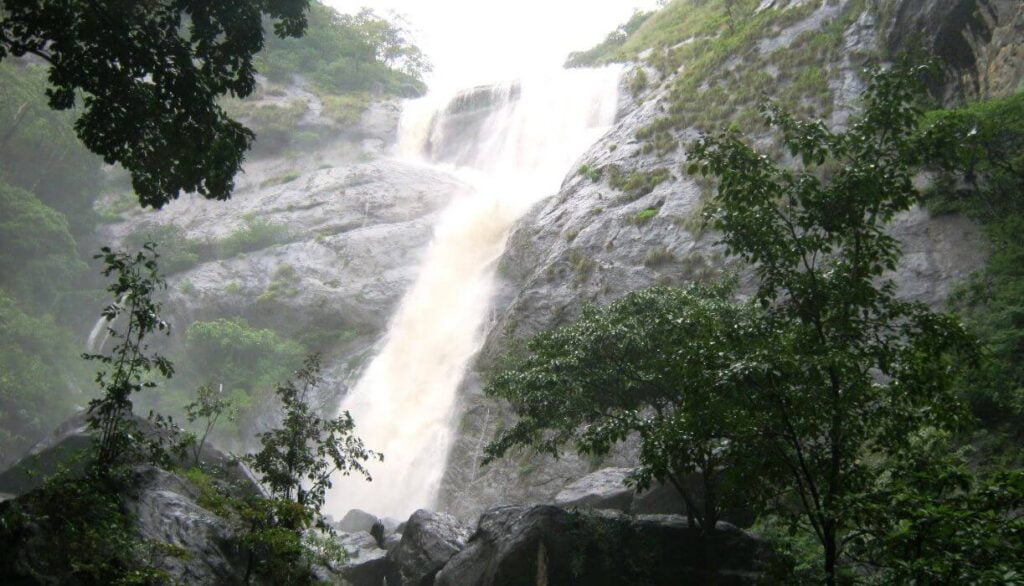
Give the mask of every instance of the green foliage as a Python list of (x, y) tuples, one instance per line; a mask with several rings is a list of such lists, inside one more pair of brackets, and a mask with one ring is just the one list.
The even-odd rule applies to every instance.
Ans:
[[(253, 57), (264, 45), (263, 15), (274, 19), (274, 32), (281, 37), (301, 35), (305, 31), (308, 0), (246, 1), (223, 5), (148, 4), (101, 1), (38, 2), (27, 0), (5, 1), (0, 28), (0, 59), (35, 54), (49, 63), (48, 106), (61, 111), (72, 109), (81, 97), (82, 113), (74, 127), (85, 146), (111, 163), (119, 163), (132, 174), (133, 185), (141, 204), (160, 207), (183, 192), (196, 192), (213, 199), (227, 199), (232, 192), (233, 179), (253, 138), (250, 131), (226, 115), (216, 101), (226, 94), (243, 97), (251, 93), (255, 84)], [(190, 25), (181, 26), (186, 16)]]
[[(761, 8), (761, 0), (674, 0), (649, 16), (621, 42), (601, 53), (601, 62), (644, 62), (664, 79), (671, 78), (665, 114), (638, 132), (637, 137), (645, 143), (642, 151), (665, 155), (680, 146), (676, 136), (679, 130), (690, 127), (708, 131), (734, 121), (747, 133), (756, 129), (761, 121), (748, 110), (757, 98), (766, 94), (776, 96), (787, 108), (807, 114), (828, 115), (834, 106), (828, 81), (834, 76), (830, 64), (849, 59), (859, 62), (870, 60), (872, 55), (851, 54), (844, 43), (844, 32), (867, 10), (876, 10), (861, 0), (844, 3), (837, 16), (822, 27), (799, 34), (792, 42), (769, 50), (762, 50), (761, 43), (777, 37), (780, 31), (808, 17), (826, 1), (779, 2)], [(630, 87), (636, 96), (650, 82), (641, 78), (637, 69), (630, 78)]]
[(599, 167), (597, 168), (591, 166), (587, 164), (582, 164), (578, 170), (578, 174), (585, 176), (593, 182), (597, 182), (602, 178), (603, 169)]
[(895, 454), (887, 462), (875, 488), (866, 499), (859, 500), (854, 507), (860, 526), (866, 528), (853, 541), (854, 556), (882, 571), (871, 580), (880, 584), (1016, 584), (1024, 581), (1024, 561), (1019, 554), (1024, 544), (1024, 518), (1020, 515), (1024, 502), (1024, 471), (1002, 471), (975, 475), (968, 471), (963, 458), (946, 435), (927, 431), (917, 437), (909, 450)]
[(589, 67), (613, 61), (616, 54), (630, 36), (646, 22), (654, 13), (637, 10), (626, 23), (622, 24), (612, 32), (598, 45), (586, 51), (570, 53), (564, 67)]
[(152, 223), (141, 225), (134, 231), (124, 238), (125, 246), (134, 249), (142, 247), (146, 242), (153, 242), (158, 244), (160, 251), (160, 261), (161, 269), (168, 275), (187, 270), (212, 257), (210, 244), (206, 242), (187, 237), (182, 229), (174, 224), (158, 224)]
[[(180, 549), (141, 540), (138, 536), (134, 519), (125, 512), (121, 502), (122, 494), (131, 488), (132, 479), (125, 468), (104, 471), (92, 466), (83, 476), (60, 473), (47, 480), (43, 488), (5, 505), (0, 512), (0, 550), (23, 555), (0, 555), (0, 577), (5, 583), (138, 584), (166, 583), (168, 577), (165, 572), (153, 569), (159, 558), (184, 555)], [(25, 559), (26, 552), (31, 552), (32, 559)]]
[(79, 236), (89, 232), (95, 219), (91, 207), (103, 185), (102, 160), (87, 150), (77, 138), (74, 126), (75, 117), (72, 113), (52, 111), (43, 104), (47, 83), (45, 67), (20, 60), (10, 60), (0, 63), (0, 180), (35, 194), (43, 203), (66, 216), (72, 233)]
[(657, 216), (660, 210), (653, 208), (647, 208), (634, 215), (630, 220), (633, 224), (640, 226), (644, 225), (653, 218)]
[[(136, 519), (127, 513), (122, 501), (125, 493), (136, 489), (132, 468), (148, 448), (150, 458), (166, 462), (169, 458), (160, 439), (141, 437), (132, 414), (132, 395), (154, 384), (149, 378), (152, 371), (169, 378), (173, 371), (171, 364), (161, 356), (148, 354), (148, 337), (168, 327), (159, 317), (160, 305), (152, 298), (165, 285), (158, 272), (154, 245), (146, 244), (141, 251), (133, 254), (102, 249), (103, 275), (114, 279), (107, 289), (115, 300), (102, 311), (112, 337), (120, 340), (110, 355), (95, 354), (82, 356), (100, 364), (95, 381), (103, 394), (90, 402), (86, 419), (93, 434), (93, 449), (78, 453), (39, 488), (0, 508), (0, 549), (8, 553), (0, 563), (0, 581), (22, 583), (146, 584), (166, 582), (167, 574), (155, 569), (158, 558), (184, 555), (183, 550), (173, 545), (146, 542), (139, 537)], [(168, 429), (169, 419), (156, 417), (157, 429)], [(115, 329), (120, 322), (124, 330)]]
[[(487, 460), (500, 457), (513, 448), (528, 446), (557, 456), (563, 444), (570, 443), (582, 454), (602, 455), (633, 432), (640, 436), (640, 466), (632, 481), (641, 489), (656, 480), (674, 483), (687, 500), (702, 529), (711, 533), (724, 508), (757, 501), (764, 458), (757, 435), (755, 415), (741, 411), (748, 391), (746, 379), (732, 368), (759, 349), (763, 335), (755, 306), (731, 303), (731, 285), (693, 286), (686, 289), (655, 288), (632, 293), (605, 307), (586, 306), (579, 321), (560, 329), (538, 335), (527, 342), (525, 355), (508, 357), (503, 369), (489, 378), (484, 393), (508, 400), (519, 419), (487, 447)], [(699, 471), (707, 488), (704, 508), (695, 505), (699, 497), (686, 488), (685, 477)]]
[(627, 86), (632, 98), (637, 99), (648, 86), (648, 77), (643, 67), (636, 67), (629, 75), (627, 79)]
[(191, 442), (195, 466), (201, 465), (201, 457), (203, 448), (209, 436), (222, 416), (226, 416), (229, 421), (234, 419), (237, 414), (237, 410), (229, 399), (225, 398), (220, 392), (207, 385), (202, 385), (198, 390), (194, 401), (185, 406), (186, 418), (191, 425), (200, 420), (202, 427), (200, 434)]
[(597, 262), (578, 250), (571, 250), (568, 260), (574, 274), (574, 284), (578, 285), (587, 281), (597, 267)]
[(225, 107), (232, 116), (242, 119), (254, 130), (256, 136), (253, 149), (256, 154), (267, 155), (278, 154), (292, 146), (298, 124), (308, 111), (307, 102), (301, 99), (296, 99), (281, 103), (262, 104), (254, 106), (243, 100), (235, 100), (225, 101)]
[(323, 114), (341, 126), (350, 126), (359, 122), (371, 100), (370, 95), (366, 93), (357, 93), (337, 96), (332, 95), (323, 97)]
[(271, 393), (276, 382), (285, 378), (299, 366), (306, 350), (301, 345), (270, 330), (253, 328), (242, 318), (194, 322), (186, 329), (183, 355), (178, 361), (187, 366), (182, 378), (187, 388), (206, 385), (217, 389), (232, 399), (239, 411), (238, 418), (242, 428), (262, 410)]
[(35, 317), (26, 313), (12, 297), (0, 289), (0, 447), (0, 468), (12, 463), (12, 459), (50, 431), (73, 411), (78, 400), (68, 389), (78, 372), (70, 357), (77, 357), (78, 342), (56, 325), (51, 317)]
[(1024, 230), (1024, 92), (1007, 98), (974, 104), (960, 109), (928, 113), (922, 125), (920, 147), (939, 175), (927, 201), (934, 212), (949, 211), (964, 213), (981, 222), (991, 243), (991, 255), (984, 269), (974, 274), (951, 298), (953, 307), (966, 318), (968, 325), (984, 344), (986, 359), (981, 369), (971, 373), (961, 388), (977, 415), (990, 426), (1003, 428), (1019, 441), (1024, 424), (1024, 241), (1020, 238)]
[(632, 201), (650, 193), (659, 185), (672, 177), (668, 169), (661, 167), (646, 171), (633, 171), (628, 174), (623, 173), (617, 165), (610, 165), (605, 168), (608, 172), (610, 186), (623, 192), (622, 200), (627, 201)]
[(871, 490), (878, 473), (864, 456), (887, 457), (912, 449), (913, 432), (921, 427), (957, 428), (962, 417), (952, 384), (958, 372), (975, 357), (970, 338), (950, 315), (936, 315), (922, 305), (896, 300), (892, 281), (884, 275), (895, 268), (900, 244), (883, 230), (886, 223), (918, 199), (911, 179), (921, 156), (913, 140), (920, 111), (913, 105), (923, 91), (920, 68), (895, 67), (887, 72), (874, 72), (864, 98), (864, 113), (843, 133), (832, 132), (821, 122), (803, 122), (771, 104), (763, 109), (769, 123), (778, 129), (789, 152), (803, 164), (795, 169), (784, 168), (747, 146), (735, 132), (704, 138), (691, 149), (692, 171), (718, 178), (718, 193), (706, 213), (710, 225), (720, 231), (727, 250), (752, 264), (760, 281), (756, 298), (765, 310), (775, 338), (765, 352), (752, 353), (733, 368), (748, 378), (757, 411), (766, 415), (780, 461), (791, 471), (786, 484), (800, 500), (803, 517), (822, 545), (824, 578), (833, 585), (844, 571), (844, 545), (857, 528), (851, 508)]
[(431, 69), (423, 53), (409, 41), (407, 31), (398, 23), (382, 18), (369, 9), (364, 9), (355, 15), (341, 14), (315, 0), (310, 4), (309, 27), (303, 39), (268, 38), (266, 50), (258, 56), (256, 61), (258, 69), (273, 82), (289, 82), (295, 74), (304, 75), (318, 91), (327, 94), (352, 94), (361, 92), (382, 93), (409, 96), (422, 94), (425, 89), (421, 75)]
[(0, 287), (27, 301), (36, 309), (51, 309), (61, 291), (66, 290), (85, 268), (85, 264), (79, 259), (76, 242), (69, 232), (68, 224), (63, 214), (45, 205), (33, 194), (0, 181)]
[[(153, 388), (156, 384), (147, 377), (153, 371), (167, 379), (173, 374), (173, 365), (159, 354), (147, 354), (148, 346), (147, 337), (156, 332), (169, 332), (169, 325), (160, 318), (161, 304), (153, 300), (156, 292), (167, 287), (158, 271), (155, 245), (148, 243), (137, 253), (116, 252), (104, 247), (98, 258), (102, 258), (105, 266), (103, 276), (116, 276), (107, 289), (115, 301), (103, 309), (102, 316), (108, 323), (107, 329), (112, 339), (119, 340), (110, 354), (85, 354), (85, 358), (98, 363), (102, 367), (97, 373), (95, 381), (103, 394), (89, 402), (88, 419), (89, 425), (96, 435), (96, 464), (101, 473), (130, 456), (139, 447), (133, 424), (131, 396), (146, 388)], [(127, 321), (119, 332), (114, 326), (120, 317)]]
[(265, 302), (278, 300), (282, 298), (289, 298), (298, 295), (299, 291), (295, 287), (296, 270), (292, 265), (285, 263), (280, 265), (276, 268), (266, 291), (257, 298), (257, 302)]
[[(909, 470), (925, 470), (922, 480), (950, 467), (920, 445), (923, 436), (960, 430), (967, 421), (955, 387), (959, 375), (977, 360), (976, 345), (954, 318), (896, 298), (888, 271), (894, 270), (901, 250), (885, 225), (919, 199), (912, 181), (925, 153), (916, 138), (921, 69), (897, 66), (886, 72), (872, 72), (861, 115), (843, 132), (833, 132), (820, 122), (803, 122), (774, 104), (762, 110), (797, 163), (784, 167), (750, 148), (736, 130), (705, 137), (691, 148), (691, 172), (717, 178), (718, 191), (707, 203), (705, 215), (729, 253), (750, 263), (760, 283), (749, 305), (731, 303), (729, 290), (655, 290), (633, 294), (603, 309), (587, 308), (576, 324), (530, 339), (525, 355), (512, 355), (488, 383), (486, 392), (509, 399), (520, 419), (488, 448), (492, 458), (520, 445), (555, 453), (567, 441), (583, 452), (601, 453), (634, 432), (641, 438), (641, 480), (694, 471), (726, 475), (712, 494), (746, 493), (757, 497), (772, 494), (772, 526), (780, 522), (817, 544), (816, 565), (805, 577), (832, 585), (855, 579), (860, 569), (879, 578), (954, 576), (970, 583), (1018, 571), (1014, 563), (1004, 564), (1001, 545), (978, 557), (978, 564), (958, 564), (960, 554), (980, 545), (984, 529), (956, 529), (958, 523), (975, 522), (986, 528), (1007, 521), (1005, 555), (1019, 546), (1019, 478), (1011, 475), (927, 487), (910, 480)], [(902, 549), (899, 530), (910, 527), (915, 550)], [(710, 528), (715, 512), (705, 509), (702, 525)], [(925, 535), (925, 527), (945, 527), (941, 534)]]
[(292, 518), (280, 524), (283, 529), (298, 531), (312, 524), (322, 529), (328, 528), (319, 513), (331, 485), (331, 476), (336, 472), (345, 475), (356, 473), (371, 479), (362, 462), (374, 459), (383, 460), (383, 456), (365, 448), (361, 439), (353, 435), (354, 423), (350, 415), (346, 412), (333, 419), (323, 419), (309, 403), (315, 388), (321, 383), (319, 358), (314, 355), (307, 358), (303, 366), (296, 374), (298, 384), (288, 381), (278, 386), (276, 393), (283, 406), (284, 419), (280, 428), (259, 434), (261, 450), (245, 458), (275, 497), (297, 504), (300, 508)]
[[(287, 227), (255, 215), (246, 215), (241, 226), (220, 240), (189, 238), (182, 229), (174, 224), (149, 223), (140, 225), (135, 231), (127, 235), (124, 240), (125, 245), (131, 247), (139, 247), (149, 241), (159, 244), (161, 252), (161, 268), (170, 274), (188, 270), (201, 263), (220, 258), (229, 258), (245, 253), (259, 250), (287, 242), (290, 237)], [(296, 179), (298, 174), (287, 174), (273, 179), (274, 182), (285, 182)]]
[(274, 223), (261, 217), (246, 216), (242, 226), (221, 240), (217, 245), (218, 256), (222, 258), (229, 258), (244, 253), (263, 249), (287, 241), (289, 234), (286, 226)]

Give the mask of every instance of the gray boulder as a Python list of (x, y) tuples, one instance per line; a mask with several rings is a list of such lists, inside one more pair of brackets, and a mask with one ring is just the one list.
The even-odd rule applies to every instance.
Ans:
[(141, 466), (135, 469), (138, 491), (125, 501), (125, 506), (137, 518), (139, 534), (142, 538), (177, 548), (188, 553), (182, 556), (166, 555), (154, 560), (156, 567), (167, 572), (173, 583), (192, 584), (241, 584), (240, 576), (245, 574), (245, 562), (235, 542), (235, 536), (225, 521), (196, 504), (192, 488), (178, 476), (154, 466)]
[(583, 477), (567, 486), (557, 494), (553, 503), (564, 508), (575, 508), (608, 509), (629, 512), (634, 498), (634, 490), (625, 484), (626, 480), (632, 471), (630, 468), (604, 468)]
[(380, 517), (380, 521), (384, 527), (386, 533), (401, 533), (404, 527), (404, 522), (390, 517)]
[(383, 586), (387, 564), (386, 556), (387, 552), (379, 547), (375, 540), (368, 533), (361, 531), (357, 533), (339, 535), (338, 541), (349, 556), (343, 565), (333, 570), (353, 586)]
[(403, 534), (399, 533), (391, 533), (385, 535), (384, 540), (382, 547), (387, 551), (390, 552), (397, 548), (400, 545)]
[(765, 578), (778, 559), (765, 542), (726, 523), (719, 523), (715, 550), (716, 572), (707, 570), (707, 558), (699, 530), (689, 525), (684, 517), (672, 515), (649, 515), (633, 517), (612, 511), (589, 512), (571, 512), (549, 505), (499, 507), (484, 513), (475, 532), (464, 550), (452, 558), (436, 577), (436, 586), (506, 586), (544, 584), (551, 586), (577, 584), (593, 586), (632, 584), (671, 585), (705, 584), (732, 585), (753, 584)]
[(353, 533), (362, 531), (369, 532), (373, 526), (379, 520), (373, 515), (359, 509), (351, 509), (342, 519), (337, 525), (337, 529), (346, 533)]
[[(72, 416), (56, 428), (54, 432), (33, 446), (23, 458), (0, 474), (0, 493), (18, 496), (40, 487), (47, 478), (62, 469), (71, 472), (83, 470), (89, 459), (85, 457), (93, 442), (93, 434), (87, 425), (87, 412), (83, 411)], [(265, 491), (246, 465), (207, 442), (197, 456), (204, 469), (232, 492), (239, 494), (266, 496)], [(157, 429), (148, 419), (135, 415), (133, 419), (134, 425), (148, 439), (162, 438), (169, 446), (175, 439), (165, 430)], [(171, 454), (175, 465), (187, 468), (194, 465), (194, 455), (190, 452), (183, 457)]]
[(434, 583), (434, 578), (437, 573), (451, 558), (465, 547), (470, 531), (449, 514), (443, 513), (435, 513), (421, 509), (415, 512), (407, 522), (399, 545), (388, 553), (389, 569), (387, 578), (389, 586), (428, 586)]
[[(687, 504), (675, 486), (669, 483), (661, 483), (655, 482), (650, 488), (635, 495), (627, 512), (635, 515), (654, 514), (671, 514), (686, 515), (688, 511)], [(745, 506), (733, 506), (721, 512), (721, 520), (741, 528), (749, 528), (755, 520), (755, 516), (751, 509)], [(699, 473), (693, 473), (681, 479), (698, 508), (704, 506), (704, 496), (703, 479)]]

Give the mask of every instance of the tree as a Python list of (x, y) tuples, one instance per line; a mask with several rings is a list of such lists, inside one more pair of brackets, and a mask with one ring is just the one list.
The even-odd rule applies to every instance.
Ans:
[(350, 415), (346, 412), (333, 419), (322, 419), (309, 404), (311, 392), (321, 383), (319, 357), (313, 355), (307, 358), (303, 366), (296, 374), (298, 385), (289, 380), (278, 386), (277, 393), (284, 409), (284, 419), (281, 427), (258, 435), (262, 449), (246, 458), (273, 495), (296, 502), (309, 513), (309, 521), (324, 526), (319, 514), (335, 471), (347, 476), (353, 472), (371, 478), (362, 463), (370, 459), (384, 459), (380, 455), (366, 448), (361, 439), (353, 435), (354, 423)]
[(256, 81), (252, 58), (264, 45), (263, 16), (272, 18), (277, 36), (297, 37), (304, 33), (309, 0), (241, 0), (234, 2), (210, 2), (199, 0), (6, 0), (0, 17), (0, 59), (32, 55), (49, 63), (49, 106), (57, 110), (68, 110), (80, 101), (84, 112), (74, 125), (80, 140), (109, 164), (121, 163), (130, 173), (141, 204), (159, 208), (183, 192), (196, 192), (213, 199), (228, 199), (233, 188), (233, 180), (252, 141), (253, 133), (226, 115), (216, 101), (225, 94), (243, 98), (252, 92)]
[(305, 530), (311, 527), (332, 533), (320, 512), (335, 471), (345, 475), (356, 473), (371, 479), (362, 462), (373, 459), (383, 460), (383, 456), (365, 448), (361, 439), (353, 435), (354, 423), (347, 411), (333, 419), (322, 419), (309, 404), (311, 392), (321, 383), (319, 357), (312, 354), (296, 374), (298, 384), (288, 380), (277, 387), (277, 394), (283, 405), (284, 417), (281, 427), (258, 435), (262, 449), (244, 458), (271, 492), (272, 498), (252, 500), (243, 508), (242, 518), (248, 525), (242, 539), (248, 550), (248, 560), (245, 582), (249, 582), (255, 572), (270, 576), (275, 583), (305, 583), (311, 580), (310, 562), (327, 552), (328, 556), (337, 554), (337, 547)]
[(962, 449), (956, 449), (948, 434), (926, 429), (912, 439), (911, 449), (892, 455), (887, 461), (874, 489), (858, 502), (854, 510), (858, 529), (850, 544), (852, 558), (875, 570), (880, 584), (1015, 584), (1024, 580), (1024, 559), (1020, 556), (1024, 543), (1024, 471), (999, 469), (976, 474), (967, 469)]
[[(88, 422), (96, 434), (96, 469), (108, 470), (140, 445), (134, 436), (131, 396), (145, 388), (154, 387), (156, 383), (148, 378), (152, 371), (168, 379), (173, 373), (173, 366), (167, 359), (157, 354), (149, 354), (147, 339), (152, 333), (161, 331), (169, 333), (169, 325), (160, 318), (161, 305), (154, 298), (154, 293), (167, 285), (158, 272), (156, 246), (148, 242), (142, 250), (134, 254), (103, 248), (99, 257), (105, 262), (104, 276), (116, 275), (116, 279), (107, 289), (116, 301), (105, 308), (102, 313), (108, 324), (108, 330), (112, 338), (121, 340), (110, 354), (84, 354), (85, 359), (99, 362), (103, 367), (96, 375), (96, 382), (103, 394), (89, 402)], [(122, 317), (126, 320), (120, 332), (112, 326)]]
[(214, 390), (212, 386), (204, 385), (198, 389), (196, 399), (185, 406), (186, 417), (189, 423), (194, 423), (201, 420), (203, 424), (201, 435), (194, 435), (185, 442), (192, 448), (194, 465), (200, 466), (202, 451), (210, 434), (222, 416), (226, 414), (229, 421), (233, 420), (237, 413), (237, 407), (233, 406), (232, 401), (224, 397), (220, 391)]
[(963, 420), (961, 405), (951, 388), (959, 369), (975, 357), (971, 340), (953, 317), (934, 313), (923, 305), (898, 300), (888, 271), (894, 270), (900, 254), (899, 244), (885, 229), (887, 222), (919, 200), (911, 178), (921, 160), (913, 140), (921, 112), (914, 103), (923, 92), (924, 68), (899, 67), (871, 73), (860, 117), (844, 132), (832, 132), (823, 123), (800, 121), (773, 105), (763, 107), (768, 122), (780, 131), (783, 144), (801, 164), (785, 167), (748, 147), (734, 131), (703, 138), (690, 149), (691, 171), (718, 178), (718, 191), (705, 217), (720, 233), (729, 252), (751, 263), (760, 280), (756, 297), (774, 331), (772, 344), (733, 367), (745, 371), (753, 411), (764, 414), (763, 424), (778, 461), (789, 471), (788, 485), (800, 500), (799, 511), (822, 545), (824, 578), (830, 586), (840, 579), (845, 547), (854, 532), (853, 507), (872, 488), (881, 471), (871, 463), (911, 449), (915, 431), (923, 427), (954, 428)]
[[(508, 400), (519, 419), (487, 447), (487, 462), (502, 456), (510, 449), (526, 445), (557, 456), (562, 445), (571, 442), (580, 453), (601, 455), (634, 432), (640, 439), (640, 466), (632, 479), (638, 489), (648, 487), (653, 480), (671, 483), (684, 498), (688, 513), (707, 538), (709, 567), (714, 565), (713, 548), (715, 526), (725, 508), (749, 506), (759, 499), (766, 475), (754, 415), (743, 410), (746, 381), (730, 375), (732, 366), (757, 350), (762, 341), (756, 306), (732, 303), (733, 285), (694, 285), (686, 289), (654, 288), (631, 293), (606, 307), (586, 306), (577, 323), (531, 338), (522, 356), (515, 356), (489, 379), (484, 393)], [(700, 479), (698, 491), (688, 479), (696, 474)]]

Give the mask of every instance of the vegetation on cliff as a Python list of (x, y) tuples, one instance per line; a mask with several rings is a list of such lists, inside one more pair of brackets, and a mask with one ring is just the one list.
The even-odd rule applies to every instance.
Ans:
[[(718, 187), (704, 214), (730, 253), (753, 265), (760, 284), (750, 302), (733, 304), (725, 288), (656, 289), (635, 293), (604, 308), (588, 308), (577, 323), (533, 338), (491, 378), (485, 392), (509, 400), (519, 419), (488, 448), (491, 458), (523, 445), (554, 453), (569, 441), (581, 452), (601, 455), (633, 433), (639, 434), (641, 466), (634, 479), (641, 488), (654, 479), (672, 482), (690, 503), (680, 476), (697, 471), (704, 479), (706, 509), (693, 514), (709, 530), (723, 506), (741, 493), (760, 511), (763, 523), (789, 525), (792, 537), (782, 539), (796, 556), (793, 579), (836, 584), (858, 579), (928, 583), (996, 583), (1024, 573), (1013, 552), (1021, 547), (1022, 524), (1016, 512), (1024, 501), (1024, 472), (995, 463), (973, 473), (954, 448), (970, 424), (964, 393), (976, 404), (980, 395), (1011, 410), (1019, 393), (1013, 341), (1018, 325), (995, 312), (999, 333), (987, 341), (995, 359), (979, 370), (977, 345), (952, 314), (936, 314), (920, 304), (900, 301), (886, 272), (894, 269), (901, 250), (885, 225), (920, 200), (912, 178), (925, 162), (984, 175), (974, 181), (985, 189), (973, 197), (994, 197), (1012, 209), (1019, 198), (1019, 133), (984, 117), (986, 112), (1006, 115), (1015, 101), (930, 116), (922, 123), (920, 70), (897, 68), (871, 76), (862, 113), (842, 132), (832, 132), (822, 121), (805, 122), (772, 104), (762, 110), (796, 164), (783, 166), (748, 146), (737, 130), (707, 136), (690, 148), (691, 172), (715, 177)], [(983, 535), (993, 537), (971, 561), (964, 557)], [(1008, 287), (1003, 271), (992, 280), (998, 290)], [(947, 148), (962, 144), (974, 157)], [(961, 141), (976, 135), (982, 147)], [(997, 271), (1010, 260), (996, 256)], [(992, 193), (1008, 180), (1009, 191)]]
[[(46, 91), (51, 85), (49, 64), (43, 59), (15, 58), (17, 41), (6, 28), (0, 44), (6, 52), (0, 66), (0, 318), (0, 344), (9, 367), (0, 379), (0, 466), (7, 465), (92, 397), (90, 375), (79, 359), (81, 343), (93, 325), (94, 311), (103, 300), (102, 283), (89, 271), (98, 223), (120, 220), (120, 213), (137, 207), (129, 173), (109, 167), (80, 140), (76, 124), (83, 110), (49, 108)], [(266, 96), (288, 85), (305, 83), (325, 104), (325, 113), (350, 123), (375, 96), (406, 95), (424, 91), (421, 76), (430, 66), (399, 24), (366, 11), (345, 16), (315, 1), (311, 4), (303, 38), (280, 38), (272, 32), (274, 20), (268, 19), (256, 30), (267, 46), (250, 57), (252, 67), (270, 82), (253, 90)], [(153, 404), (180, 413), (194, 384), (224, 384), (236, 395), (243, 423), (253, 420), (259, 399), (272, 393), (274, 384), (298, 366), (301, 354), (323, 348), (322, 340), (303, 343), (290, 339), (295, 332), (271, 332), (239, 322), (240, 337), (275, 335), (274, 348), (263, 356), (267, 365), (241, 376), (227, 375), (221, 369), (190, 364), (196, 353), (185, 350), (174, 356), (188, 380), (174, 383), (172, 396), (152, 400)], [(288, 240), (287, 228), (252, 216), (235, 232), (215, 241), (190, 239), (172, 226), (145, 227), (126, 236), (124, 244), (136, 250), (149, 240), (160, 243), (162, 269), (171, 275), (212, 259), (231, 257)], [(245, 118), (255, 128), (257, 144), (272, 151), (295, 147), (302, 138), (294, 123), (306, 110), (288, 116), (295, 105), (265, 105), (258, 116)], [(254, 112), (252, 107), (233, 97), (218, 102), (232, 118)], [(22, 9), (3, 18), (30, 18)], [(237, 81), (252, 73), (239, 68)], [(125, 17), (142, 23), (144, 14)], [(220, 159), (209, 155), (204, 159), (212, 164)], [(153, 163), (150, 170), (171, 166)], [(97, 200), (112, 204), (100, 209)]]

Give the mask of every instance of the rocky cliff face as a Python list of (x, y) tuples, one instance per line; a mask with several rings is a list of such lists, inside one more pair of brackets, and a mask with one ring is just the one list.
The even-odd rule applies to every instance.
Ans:
[(377, 343), (400, 298), (415, 277), (422, 252), (430, 238), (437, 214), (464, 186), (452, 176), (384, 157), (396, 136), (401, 104), (394, 99), (371, 104), (356, 123), (342, 127), (321, 114), (323, 108), (315, 95), (290, 87), (287, 96), (267, 96), (249, 105), (253, 108), (288, 100), (308, 100), (298, 131), (313, 129), (330, 140), (318, 148), (255, 158), (247, 163), (231, 201), (210, 201), (187, 195), (158, 211), (133, 210), (101, 228), (98, 240), (116, 245), (141, 233), (158, 232), (201, 243), (224, 242), (256, 226), (274, 234), (273, 238), (256, 239), (236, 252), (230, 249), (170, 275), (166, 311), (177, 333), (169, 343), (180, 345), (184, 329), (195, 320), (242, 317), (254, 326), (293, 336), (317, 330), (329, 342), (324, 359), (326, 384), (321, 387), (328, 409), (332, 409)]
[[(626, 102), (616, 125), (580, 159), (581, 171), (569, 173), (558, 194), (539, 203), (516, 227), (500, 265), (501, 287), (495, 302), (496, 319), (474, 370), (463, 384), (459, 436), (449, 460), (440, 507), (469, 518), (495, 503), (548, 502), (563, 486), (599, 466), (630, 465), (633, 455), (629, 442), (602, 462), (567, 455), (559, 460), (527, 454), (481, 467), (482, 447), (507, 420), (501, 406), (481, 395), (482, 374), (511, 338), (519, 338), (568, 322), (586, 302), (603, 303), (636, 289), (656, 284), (682, 284), (730, 271), (739, 273), (742, 289), (750, 291), (753, 285), (749, 271), (725, 256), (715, 234), (703, 230), (698, 219), (706, 186), (681, 171), (686, 145), (699, 135), (695, 127), (672, 128), (671, 139), (684, 148), (650, 149), (636, 136), (673, 110), (673, 81), (689, 73), (685, 64)], [(830, 102), (824, 108), (835, 127), (844, 124), (864, 86), (854, 55), (891, 53), (910, 45), (912, 38), (948, 58), (949, 74), (941, 92), (948, 97), (998, 95), (1012, 91), (1021, 81), (1024, 6), (1015, 1), (983, 0), (902, 1), (870, 3), (852, 1), (790, 2), (791, 7), (805, 6), (802, 18), (771, 29), (744, 58), (760, 64), (779, 80), (780, 94), (786, 77), (770, 59), (788, 50), (794, 39), (842, 22), (841, 61), (826, 64)], [(917, 208), (895, 220), (891, 230), (903, 243), (904, 255), (894, 277), (902, 295), (940, 308), (953, 285), (984, 264), (986, 246), (977, 226), (962, 217), (934, 217)], [(637, 180), (618, 181), (625, 189), (612, 187), (608, 172), (613, 165)], [(785, 2), (765, 1), (761, 9), (787, 7)], [(770, 137), (759, 137), (759, 147), (772, 148)], [(702, 88), (725, 82), (707, 79)], [(729, 87), (726, 91), (741, 92), (743, 87)], [(647, 75), (656, 79), (658, 74), (647, 68)]]

